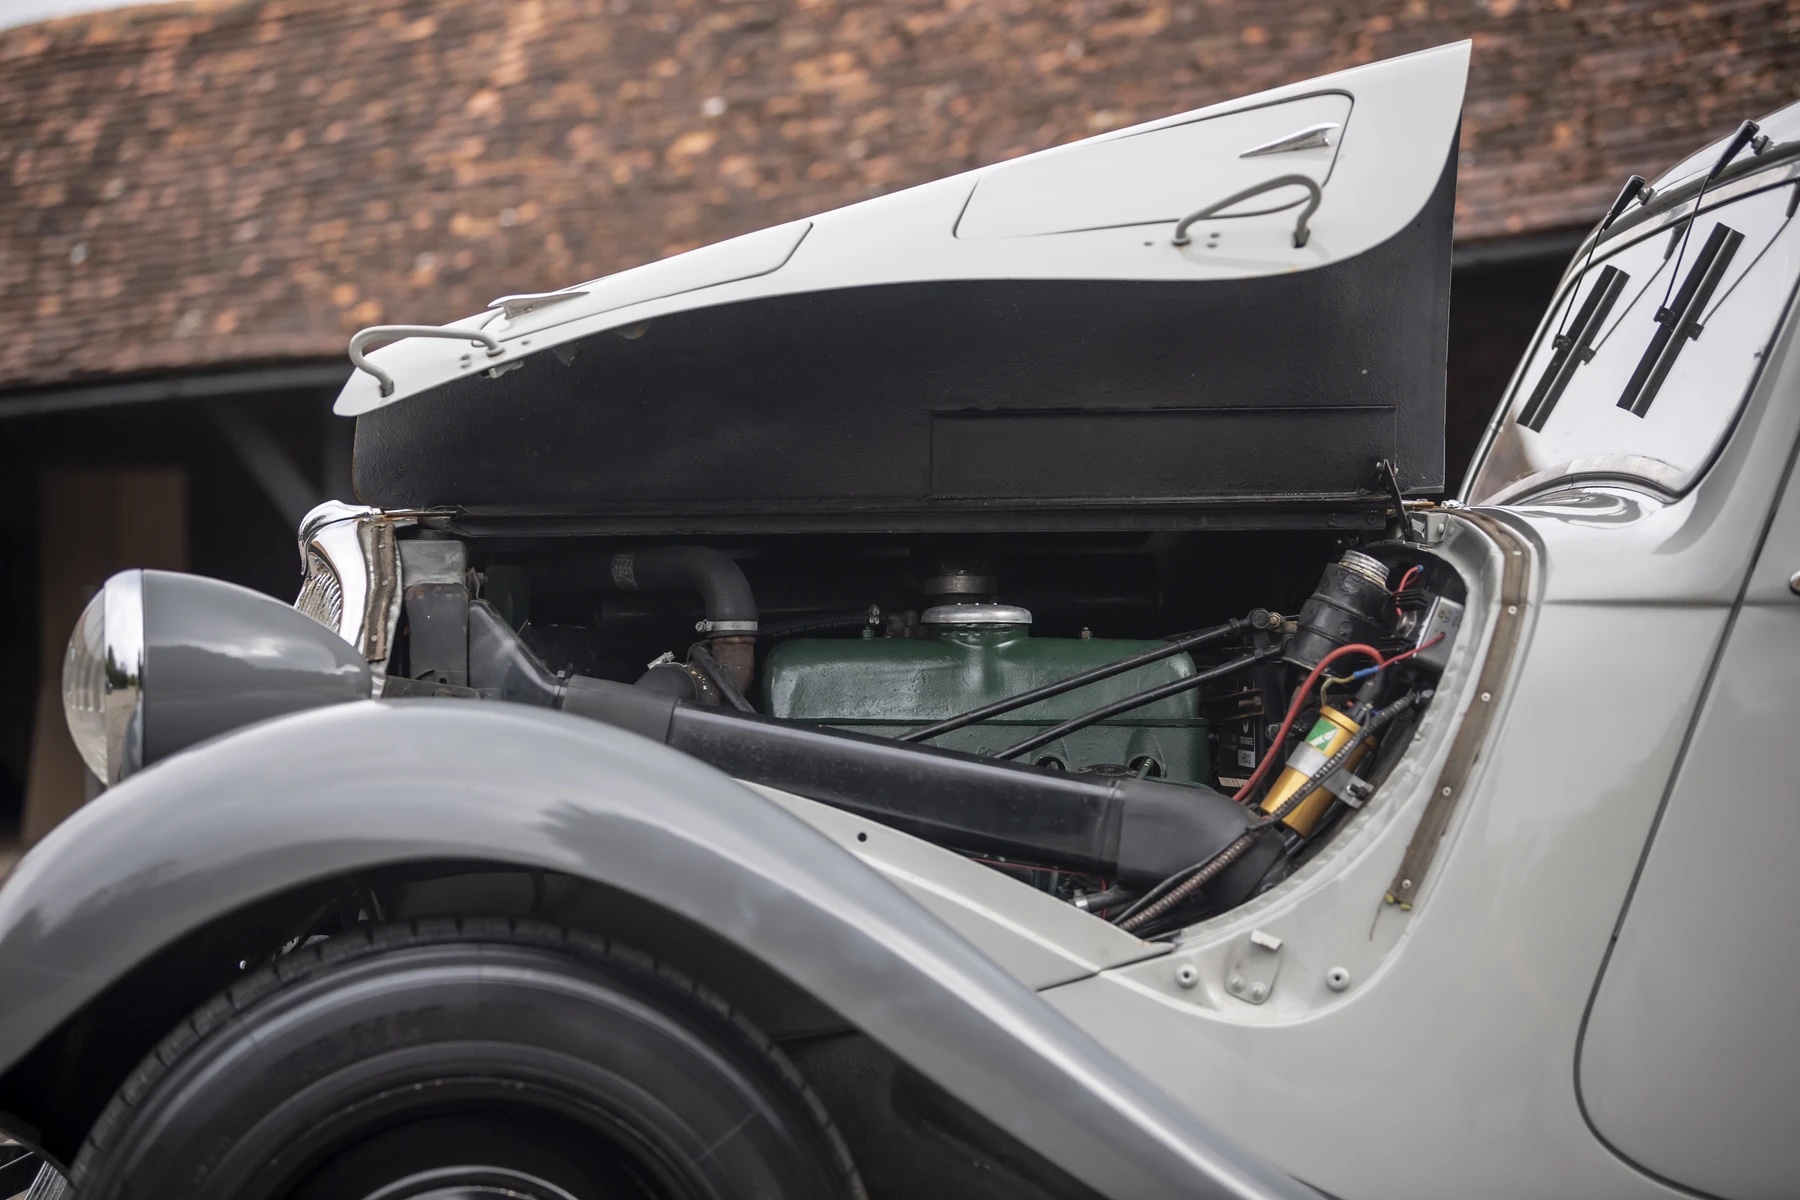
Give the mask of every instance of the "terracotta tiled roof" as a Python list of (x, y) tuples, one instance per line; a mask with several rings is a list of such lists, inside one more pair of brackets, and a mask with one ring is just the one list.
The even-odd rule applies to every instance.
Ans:
[(215, 0), (85, 16), (0, 33), (0, 388), (134, 372), (341, 353), (347, 332), (381, 320), (443, 321), (478, 309), (499, 293), (561, 286), (664, 254), (1094, 132), (1461, 37), (1476, 40), (1457, 215), (1459, 239), (1480, 240), (1586, 224), (1629, 170), (1651, 171), (1800, 92), (1800, 0), (1702, 0), (1676, 5), (1627, 0), (1379, 0), (1344, 8), (1300, 0)]

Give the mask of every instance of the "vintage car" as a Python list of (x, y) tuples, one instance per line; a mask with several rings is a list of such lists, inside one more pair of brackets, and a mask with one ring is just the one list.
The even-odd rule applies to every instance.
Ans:
[(294, 606), (202, 577), (134, 570), (108, 580), (70, 639), (64, 689), (71, 734), (106, 791), (23, 858), (0, 893), (0, 1120), (47, 1159), (39, 1195), (252, 1200), (667, 1197), (1788, 1197), (1800, 1183), (1790, 1095), (1799, 1073), (1800, 828), (1780, 697), (1800, 695), (1800, 350), (1791, 306), (1800, 272), (1800, 105), (1743, 127), (1651, 183), (1634, 176), (1574, 259), (1456, 500), (1441, 498), (1451, 213), (1468, 45), (1449, 46), (1127, 129), (763, 231), (564, 290), (504, 297), (466, 321), (363, 331), (338, 411), (355, 417), (358, 506), (324, 505), (299, 530), (305, 583)]

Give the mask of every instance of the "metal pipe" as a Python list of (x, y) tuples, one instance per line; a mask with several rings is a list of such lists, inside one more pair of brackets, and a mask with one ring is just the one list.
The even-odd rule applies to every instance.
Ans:
[(913, 742), (924, 741), (1031, 704), (1175, 655), (1244, 629), (1249, 625), (1245, 620), (1234, 619), (1224, 624), (1173, 639), (1165, 645), (1008, 697), (900, 736), (898, 740)]
[(1278, 649), (1271, 647), (1214, 668), (1126, 697), (1072, 718), (998, 752), (993, 757), (1002, 759), (1014, 757), (1124, 712), (1133, 710), (1198, 687), (1211, 680), (1243, 669), (1278, 655)]

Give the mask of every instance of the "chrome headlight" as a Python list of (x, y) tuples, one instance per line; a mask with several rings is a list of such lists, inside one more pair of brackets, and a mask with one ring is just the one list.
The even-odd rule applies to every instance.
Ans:
[(250, 723), (311, 708), (367, 698), (373, 689), (370, 665), (343, 639), (278, 600), (225, 581), (166, 571), (132, 570), (113, 576), (81, 615), (66, 652), (63, 690), (65, 712), (71, 735), (88, 767), (108, 785), (179, 750)]
[(144, 659), (143, 571), (130, 570), (111, 577), (79, 617), (65, 653), (62, 688), (64, 710), (71, 736), (88, 769), (103, 782), (111, 785), (142, 762), (142, 686)]

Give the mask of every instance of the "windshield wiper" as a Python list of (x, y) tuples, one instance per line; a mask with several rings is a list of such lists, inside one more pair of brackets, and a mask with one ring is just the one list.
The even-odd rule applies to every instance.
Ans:
[(1697, 339), (1704, 328), (1698, 318), (1742, 240), (1742, 234), (1721, 224), (1716, 225), (1699, 257), (1683, 281), (1679, 295), (1670, 298), (1692, 228), (1702, 210), (1707, 188), (1746, 147), (1760, 156), (1772, 141), (1753, 120), (1745, 120), (1728, 140), (1718, 160), (1702, 179), (1693, 207), (1682, 225), (1679, 245), (1664, 302), (1655, 319), (1660, 325), (1617, 405), (1640, 417), (1645, 415), (1686, 341)]
[(1629, 278), (1628, 274), (1608, 264), (1603, 269), (1576, 316), (1573, 326), (1565, 333), (1558, 333), (1553, 342), (1554, 354), (1517, 420), (1518, 424), (1539, 433), (1571, 380), (1576, 369), (1593, 358), (1592, 343), (1608, 317)]
[[(1619, 292), (1628, 276), (1609, 266), (1591, 291), (1581, 310), (1572, 333), (1568, 330), (1568, 318), (1573, 302), (1566, 308), (1552, 343), (1554, 353), (1531, 397), (1521, 410), (1517, 423), (1538, 433), (1568, 384), (1575, 368), (1593, 358), (1595, 352), (1590, 347), (1596, 332), (1615, 303)], [(1646, 201), (1651, 193), (1645, 178), (1634, 173), (1628, 179), (1602, 219), (1592, 237), (1580, 271), (1576, 273), (1576, 288), (1587, 272), (1600, 239), (1633, 200)]]
[(1721, 223), (1715, 225), (1671, 303), (1659, 309), (1656, 315), (1657, 329), (1617, 404), (1638, 417), (1644, 417), (1686, 343), (1699, 337), (1704, 328), (1700, 318), (1744, 238), (1742, 233)]

